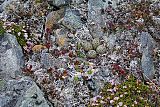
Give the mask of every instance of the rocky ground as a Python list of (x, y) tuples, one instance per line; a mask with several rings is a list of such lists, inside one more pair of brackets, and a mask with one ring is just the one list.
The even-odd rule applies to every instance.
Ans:
[[(116, 107), (123, 106), (148, 107), (152, 106), (156, 107), (160, 107), (160, 2), (155, 0), (126, 0), (124, 1), (102, 0), (22, 0), (0, 0), (0, 107), (79, 107), (94, 106), (103, 107)], [(131, 98), (131, 102), (124, 104), (124, 102), (128, 102), (127, 97), (123, 99), (125, 92), (118, 94), (121, 97), (108, 98), (109, 93), (111, 89), (106, 89), (107, 83), (111, 84), (115, 94), (120, 87), (126, 89), (127, 84), (132, 84), (132, 88), (129, 90), (136, 89), (137, 85), (134, 87), (133, 81), (128, 82), (132, 74), (136, 79), (137, 84), (143, 83), (146, 87), (142, 84), (143, 97), (145, 92), (148, 93), (146, 97), (147, 101), (141, 102), (137, 99)], [(149, 94), (146, 90), (149, 88), (156, 93)], [(109, 91), (105, 97), (105, 90), (109, 90)], [(121, 87), (120, 85), (126, 84), (126, 85)], [(155, 99), (153, 100), (153, 95)], [(141, 106), (137, 104), (142, 104)]]

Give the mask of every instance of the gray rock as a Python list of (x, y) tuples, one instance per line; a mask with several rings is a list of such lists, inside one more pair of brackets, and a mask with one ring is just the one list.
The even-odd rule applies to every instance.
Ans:
[(142, 58), (141, 62), (142, 66), (142, 68), (144, 75), (145, 79), (153, 79), (154, 75), (155, 75), (155, 71), (153, 61), (152, 55), (154, 44), (153, 40), (150, 34), (146, 32), (142, 32), (141, 35), (141, 46)]
[[(18, 0), (2, 0), (2, 2), (0, 1), (2, 3), (1, 5), (3, 10), (6, 10), (6, 7), (10, 5), (14, 5), (18, 3)], [(3, 3), (2, 2), (3, 2)]]
[(152, 54), (153, 50), (153, 44), (154, 46), (153, 39), (149, 33), (147, 32), (142, 32), (140, 36), (141, 48), (140, 52), (141, 51), (142, 54), (146, 49), (148, 46), (148, 53), (151, 54)]
[(23, 99), (22, 103), (20, 107), (50, 107), (50, 106), (47, 102), (44, 97), (44, 95), (37, 85), (34, 83), (26, 92), (24, 96), (24, 101)]
[(48, 68), (52, 67), (53, 63), (51, 56), (49, 53), (42, 53), (41, 56), (41, 64), (44, 68), (48, 69)]
[(84, 0), (72, 0), (72, 4), (79, 4), (84, 2)]
[(92, 23), (92, 25), (90, 25), (90, 30), (94, 38), (95, 37), (99, 37), (103, 36), (103, 30), (100, 28), (105, 25), (104, 24), (103, 18), (101, 12), (101, 8), (102, 10), (104, 6), (104, 2), (101, 0), (96, 1), (98, 0), (89, 0), (88, 3), (88, 17), (89, 23)]
[(118, 7), (117, 6), (117, 3), (121, 0), (105, 0), (105, 5), (104, 3), (105, 7), (108, 7), (110, 5), (114, 8)]
[(56, 66), (58, 68), (67, 68), (67, 64), (66, 61), (63, 60), (63, 58), (56, 58), (51, 55), (52, 54), (46, 53), (42, 53), (41, 56), (41, 61), (40, 62), (42, 67), (46, 69), (50, 69), (48, 68)]
[(11, 80), (7, 81), (4, 87), (0, 92), (1, 93), (0, 96), (0, 107), (49, 107), (49, 105), (47, 101), (46, 101), (42, 92), (39, 88), (31, 79), (27, 77), (24, 77), (18, 80)]
[(110, 36), (104, 36), (103, 38), (105, 42), (106, 43), (108, 48), (111, 49), (113, 49), (114, 45), (115, 46), (117, 38), (116, 35), (112, 34), (108, 35)]
[(80, 14), (78, 10), (68, 9), (67, 9), (65, 14), (64, 19), (62, 23), (63, 25), (72, 30), (74, 30), (82, 27), (83, 25), (82, 20), (81, 22)]
[(160, 24), (160, 17), (157, 17), (153, 16), (153, 20), (154, 20), (156, 24)]
[(4, 12), (3, 11), (3, 7), (4, 6), (0, 5), (0, 13)]
[(146, 79), (150, 78), (148, 79), (153, 79), (153, 78), (155, 74), (155, 68), (154, 67), (152, 55), (150, 54), (149, 53), (148, 46), (146, 50), (145, 49), (142, 55), (142, 61), (141, 59), (142, 69), (144, 74), (144, 78)]
[(71, 3), (71, 0), (49, 0), (47, 0), (51, 2), (52, 1), (53, 5), (58, 6), (66, 5)]
[(17, 41), (15, 36), (7, 33), (4, 33), (6, 34), (0, 36), (0, 78), (6, 79), (13, 78), (14, 78), (21, 74), (21, 67), (25, 66), (24, 65), (24, 62), (23, 53), (21, 48)]

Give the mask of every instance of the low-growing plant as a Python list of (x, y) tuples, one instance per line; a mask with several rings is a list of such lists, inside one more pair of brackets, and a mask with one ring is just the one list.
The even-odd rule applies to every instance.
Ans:
[(90, 104), (89, 107), (97, 106), (98, 107), (110, 106), (117, 107), (123, 106), (124, 107), (132, 107), (130, 106), (137, 107), (159, 107), (160, 105), (160, 98), (158, 94), (159, 94), (159, 89), (158, 91), (153, 89), (153, 86), (145, 84), (139, 80), (138, 80), (132, 75), (130, 75), (126, 81), (122, 83), (117, 85), (109, 83), (106, 84), (102, 90), (100, 94), (101, 97), (100, 97)]
[(27, 41), (26, 40), (24, 36), (23, 27), (21, 25), (11, 24), (11, 26), (7, 26), (6, 28), (2, 27), (4, 26), (4, 22), (0, 20), (0, 34), (1, 36), (4, 35), (4, 32), (5, 34), (7, 30), (11, 30), (11, 32), (8, 32), (14, 35), (14, 37), (15, 35), (18, 42), (21, 46), (25, 46)]
[(24, 32), (22, 31), (23, 27), (19, 25), (15, 25), (15, 24), (11, 26), (12, 30), (12, 32), (11, 33), (16, 36), (16, 38), (18, 42), (21, 46), (25, 46), (26, 44), (26, 40), (24, 36)]
[(4, 34), (5, 33), (5, 29), (3, 27), (3, 23), (4, 22), (0, 21), (0, 36)]

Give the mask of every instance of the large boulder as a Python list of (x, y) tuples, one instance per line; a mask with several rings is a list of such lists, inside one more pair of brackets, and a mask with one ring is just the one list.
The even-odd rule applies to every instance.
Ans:
[(35, 83), (35, 82), (31, 81), (33, 80), (27, 77), (25, 77), (15, 80), (10, 80), (6, 82), (5, 81), (3, 87), (1, 87), (0, 92), (1, 93), (0, 96), (0, 107), (51, 107), (51, 105), (49, 105), (47, 101), (46, 101), (42, 92), (39, 88)]
[(6, 33), (4, 35), (0, 35), (0, 78), (6, 79), (15, 78), (19, 75), (21, 74), (21, 68), (24, 66), (24, 62), (23, 53), (21, 48), (17, 41), (16, 37), (13, 35)]

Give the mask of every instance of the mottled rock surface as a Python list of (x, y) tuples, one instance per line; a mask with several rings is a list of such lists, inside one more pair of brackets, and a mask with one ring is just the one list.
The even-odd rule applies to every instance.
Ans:
[(65, 14), (64, 19), (62, 23), (63, 23), (63, 25), (72, 30), (74, 30), (82, 27), (83, 25), (83, 24), (80, 18), (80, 14), (78, 10), (71, 9), (67, 9)]
[[(152, 38), (150, 34), (147, 32), (142, 32), (141, 35), (141, 44), (142, 58), (141, 62), (142, 66), (142, 69), (144, 73), (144, 77), (147, 79), (149, 78), (152, 79), (153, 78), (155, 74), (155, 70), (154, 67), (152, 53), (153, 55), (153, 47), (154, 43)], [(146, 78), (147, 75), (148, 78)]]
[(17, 41), (15, 36), (10, 34), (5, 33), (5, 34), (0, 36), (0, 42), (1, 40), (0, 45), (0, 78), (6, 79), (13, 78), (17, 77), (21, 72), (21, 67), (25, 66), (24, 65), (23, 53), (21, 48)]
[(32, 80), (33, 79), (31, 79), (27, 77), (23, 77), (23, 78), (15, 80), (11, 80), (7, 81), (3, 87), (2, 89), (1, 87), (0, 94), (1, 92), (0, 97), (0, 107), (51, 107), (45, 99), (42, 92), (39, 88)]

